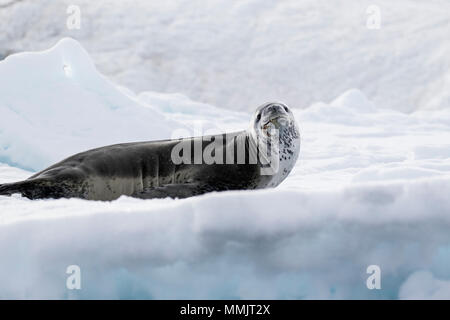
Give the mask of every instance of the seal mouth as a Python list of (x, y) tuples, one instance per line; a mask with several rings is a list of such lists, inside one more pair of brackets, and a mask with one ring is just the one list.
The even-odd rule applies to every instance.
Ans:
[(288, 124), (289, 120), (285, 115), (280, 115), (275, 117), (274, 117), (267, 121), (267, 123), (266, 121), (262, 127), (263, 129), (268, 131), (272, 126), (278, 129), (282, 126), (284, 126)]

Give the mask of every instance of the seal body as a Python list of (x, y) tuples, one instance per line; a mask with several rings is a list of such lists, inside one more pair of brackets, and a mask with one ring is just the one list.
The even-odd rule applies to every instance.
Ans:
[[(291, 124), (280, 128), (279, 142), (271, 146), (268, 140), (268, 127), (264, 128), (266, 117), (254, 115), (251, 128), (245, 131), (219, 135), (170, 140), (118, 144), (94, 149), (74, 155), (20, 182), (0, 185), (0, 195), (9, 195), (19, 193), (30, 199), (53, 198), (80, 198), (92, 200), (113, 200), (123, 195), (147, 199), (168, 197), (177, 198), (184, 198), (214, 191), (256, 189), (276, 186), (288, 175), (297, 160), (300, 144), (298, 129), (292, 115), (282, 114)], [(259, 139), (261, 144), (271, 147), (270, 155), (280, 162), (272, 173), (266, 174), (263, 169), (271, 165), (267, 155), (257, 156), (260, 150)], [(269, 104), (256, 111), (261, 113)]]

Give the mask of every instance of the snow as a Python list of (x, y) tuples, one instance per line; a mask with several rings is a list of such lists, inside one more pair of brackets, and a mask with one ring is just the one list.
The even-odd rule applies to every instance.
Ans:
[[(435, 0), (425, 4), (402, 1), (394, 6), (379, 0), (383, 19), (381, 30), (365, 30), (365, 2), (345, 2), (344, 11), (307, 1), (263, 2), (216, 2), (209, 5), (195, 1), (168, 4), (135, 1), (134, 6), (97, 4), (78, 1), (83, 13), (82, 30), (65, 30), (65, 2), (19, 2), (0, 11), (0, 23), (6, 32), (0, 39), (0, 47), (9, 52), (42, 49), (46, 51), (10, 55), (0, 63), (0, 183), (24, 179), (49, 165), (79, 151), (114, 143), (239, 130), (247, 128), (252, 111), (263, 101), (282, 99), (292, 107), (301, 129), (302, 145), (299, 161), (290, 176), (277, 189), (215, 193), (182, 200), (143, 200), (124, 197), (108, 203), (70, 199), (30, 201), (17, 195), (0, 198), (0, 298), (211, 298), (356, 298), (381, 299), (450, 298), (450, 234), (450, 115), (448, 90), (449, 66), (445, 2)], [(65, 287), (68, 265), (79, 265), (82, 273), (82, 290), (69, 290)], [(381, 267), (381, 290), (366, 289), (367, 267), (374, 264)]]
[[(37, 1), (25, 0), (0, 10), (0, 30), (6, 30), (0, 37), (0, 57), (16, 52), (43, 50), (55, 44), (60, 38), (68, 36), (75, 38), (91, 53), (100, 70), (116, 82), (136, 92), (151, 90), (168, 93), (183, 93), (195, 100), (234, 110), (253, 110), (254, 106), (270, 100), (281, 100), (292, 106), (304, 108), (317, 101), (329, 101), (349, 88), (359, 88), (373, 100), (377, 106), (406, 111), (429, 108), (437, 109), (448, 106), (450, 99), (450, 57), (448, 53), (450, 26), (448, 15), (450, 4), (447, 0), (420, 1), (400, 0), (394, 2), (387, 0), (340, 1), (294, 0), (275, 1), (269, 0), (211, 0), (206, 5), (204, 0), (155, 1), (137, 0), (128, 3), (112, 0), (93, 1), (85, 0)], [(81, 11), (81, 29), (68, 30), (66, 26), (68, 5), (78, 5)], [(370, 15), (366, 12), (370, 5), (377, 5), (380, 11), (380, 29), (368, 29), (366, 25)]]
[[(74, 199), (32, 201), (18, 197), (1, 197), (0, 250), (2, 265), (0, 296), (19, 298), (149, 298), (381, 298), (406, 298), (429, 294), (420, 290), (436, 284), (423, 279), (424, 285), (409, 276), (418, 270), (426, 269), (448, 279), (449, 239), (450, 182), (447, 178), (433, 180), (352, 187), (333, 191), (268, 190), (211, 194), (179, 201), (166, 199), (147, 201), (123, 197), (113, 202), (92, 202)], [(365, 287), (366, 267), (372, 264), (380, 265), (383, 277), (381, 292), (370, 291)], [(79, 265), (82, 271), (82, 290), (71, 292), (64, 288), (67, 265)]]
[(124, 94), (108, 80), (99, 74), (85, 50), (73, 39), (63, 39), (51, 49), (40, 53), (23, 53), (7, 57), (0, 65), (0, 108), (2, 116), (0, 120), (0, 158), (3, 162), (34, 170), (38, 170), (82, 150), (125, 141), (144, 140), (170, 138), (170, 127), (184, 127), (181, 123), (172, 120), (159, 112), (141, 104), (135, 98)]
[(438, 300), (447, 299), (450, 297), (450, 281), (440, 280), (435, 278), (431, 272), (425, 271), (417, 271), (410, 276), (400, 288), (400, 297), (404, 299), (412, 299), (416, 300), (421, 299), (421, 300), (426, 299)]

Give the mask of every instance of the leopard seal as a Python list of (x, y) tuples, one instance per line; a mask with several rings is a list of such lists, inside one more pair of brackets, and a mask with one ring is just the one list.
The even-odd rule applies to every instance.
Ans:
[(162, 198), (185, 198), (215, 191), (256, 189), (276, 187), (286, 178), (296, 163), (300, 150), (300, 132), (291, 110), (284, 103), (270, 102), (262, 105), (256, 109), (247, 130), (232, 133), (188, 138), (117, 144), (98, 148), (76, 154), (37, 173), (23, 181), (0, 185), (0, 195), (11, 195), (17, 193), (30, 199), (59, 198), (79, 198), (91, 200), (114, 200), (123, 195), (145, 199)]

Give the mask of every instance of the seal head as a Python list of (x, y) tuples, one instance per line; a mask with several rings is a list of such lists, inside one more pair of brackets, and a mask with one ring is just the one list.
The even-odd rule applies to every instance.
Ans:
[(252, 118), (250, 126), (250, 133), (253, 141), (257, 141), (259, 154), (262, 155), (261, 161), (265, 170), (261, 173), (273, 176), (265, 187), (275, 187), (281, 183), (287, 176), (295, 165), (300, 152), (300, 134), (298, 125), (291, 110), (286, 104), (279, 102), (270, 102), (264, 104), (257, 108)]

